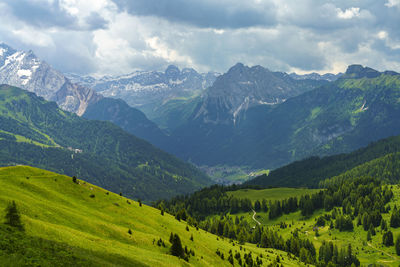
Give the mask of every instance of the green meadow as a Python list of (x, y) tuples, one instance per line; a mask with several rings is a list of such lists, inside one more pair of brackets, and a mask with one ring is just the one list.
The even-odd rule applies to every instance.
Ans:
[[(287, 258), (287, 253), (271, 249), (262, 249), (250, 244), (240, 245), (236, 242), (221, 238), (191, 226), (183, 221), (179, 221), (167, 213), (162, 216), (160, 210), (145, 205), (108, 191), (78, 179), (78, 183), (74, 183), (70, 177), (31, 167), (19, 166), (0, 168), (0, 217), (4, 218), (6, 206), (12, 201), (16, 201), (25, 230), (20, 232), (2, 224), (0, 226), (0, 261), (6, 266), (196, 266), (232, 266), (227, 260), (230, 250), (240, 252), (243, 258), (244, 253), (252, 252), (253, 257), (259, 256), (263, 261), (263, 267), (275, 261), (278, 254), (283, 266), (302, 266), (297, 260)], [(194, 251), (196, 255), (189, 257), (189, 262), (169, 254), (170, 245), (169, 238), (172, 231), (180, 236), (183, 246)], [(225, 255), (224, 260), (216, 254), (217, 249)], [(166, 246), (156, 244), (161, 239)]]

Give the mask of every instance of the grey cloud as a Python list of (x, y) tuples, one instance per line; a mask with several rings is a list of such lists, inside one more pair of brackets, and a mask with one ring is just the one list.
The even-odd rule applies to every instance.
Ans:
[(87, 29), (90, 30), (104, 29), (108, 27), (108, 21), (106, 20), (97, 13), (96, 12), (92, 12), (89, 16), (85, 18), (85, 22), (87, 26)]
[(60, 7), (60, 1), (56, 0), (52, 2), (32, 0), (3, 0), (7, 7), (14, 16), (20, 20), (32, 26), (42, 28), (57, 27), (75, 30), (93, 30), (107, 27), (107, 22), (96, 13), (92, 13), (89, 17), (85, 19), (85, 25), (79, 25), (78, 17), (70, 15), (67, 11)]
[[(397, 68), (400, 57), (400, 49), (395, 49), (400, 43), (400, 7), (385, 7), (385, 1), (367, 0), (360, 1), (330, 0), (300, 0), (274, 1), (276, 5), (266, 2), (227, 0), (167, 0), (112, 0), (118, 5), (119, 10), (112, 4), (110, 22), (105, 21), (98, 13), (93, 13), (89, 16), (77, 18), (70, 15), (63, 10), (56, 1), (51, 4), (35, 1), (21, 0), (0, 0), (0, 16), (3, 20), (0, 26), (0, 35), (4, 42), (26, 50), (33, 49), (37, 54), (62, 71), (68, 72), (110, 74), (129, 72), (133, 69), (162, 70), (169, 64), (175, 64), (181, 67), (193, 67), (202, 71), (214, 70), (224, 72), (237, 62), (242, 62), (248, 65), (261, 65), (273, 70), (289, 71), (295, 68), (305, 71), (323, 70), (337, 68), (344, 64), (361, 63), (377, 69)], [(45, 47), (38, 46), (27, 47), (35, 42), (21, 43), (22, 38), (12, 33), (25, 23), (29, 24), (39, 32), (44, 32), (52, 41)], [(352, 8), (359, 8), (359, 15), (346, 19), (337, 17), (339, 11), (344, 12)], [(97, 33), (108, 33), (97, 43), (102, 49), (97, 50), (91, 37)], [(160, 51), (148, 44), (153, 37), (160, 41)], [(376, 35), (381, 31), (387, 32), (390, 45), (387, 40), (380, 40)], [(9, 13), (18, 19), (13, 20), (5, 16), (4, 3), (8, 5)], [(46, 27), (57, 27), (55, 31), (46, 29)], [(169, 51), (173, 51), (177, 56), (170, 56)], [(95, 33), (95, 29), (106, 29)]]
[(177, 0), (137, 0), (133, 1), (125, 0), (113, 0), (121, 10), (126, 10), (133, 15), (140, 16), (154, 16), (163, 18), (173, 22), (179, 22), (186, 23), (200, 27), (207, 28), (240, 28), (254, 26), (270, 26), (276, 24), (275, 6), (270, 3), (267, 5), (258, 5), (253, 2), (243, 1), (229, 1), (223, 0), (217, 1), (211, 0), (199, 1)]

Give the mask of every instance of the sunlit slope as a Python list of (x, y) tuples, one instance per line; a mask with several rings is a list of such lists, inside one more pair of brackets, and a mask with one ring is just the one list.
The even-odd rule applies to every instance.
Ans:
[[(182, 265), (207, 266), (230, 266), (228, 260), (229, 250), (240, 251), (243, 259), (244, 253), (252, 252), (253, 258), (262, 254), (263, 266), (276, 259), (276, 253), (284, 257), (284, 266), (298, 266), (298, 262), (288, 259), (286, 253), (258, 248), (252, 245), (244, 245), (241, 252), (238, 244), (233, 244), (216, 236), (190, 226), (186, 230), (187, 222), (177, 220), (166, 213), (162, 216), (159, 210), (144, 205), (140, 208), (139, 203), (79, 180), (79, 184), (73, 182), (72, 178), (35, 168), (23, 166), (0, 168), (0, 214), (2, 218), (5, 214), (4, 209), (9, 202), (15, 200), (22, 216), (22, 220), (25, 225), (26, 235), (30, 238), (41, 238), (45, 240), (54, 241), (68, 246), (67, 252), (73, 255), (74, 259), (82, 260), (88, 266), (136, 266), (140, 265), (155, 266), (178, 266)], [(171, 232), (176, 233), (180, 236), (183, 245), (195, 251), (195, 255), (190, 257), (188, 262), (168, 254), (171, 245), (168, 240)], [(18, 259), (21, 261), (22, 256), (4, 254), (0, 245), (0, 260)], [(218, 248), (225, 256), (224, 261), (216, 253)], [(161, 238), (167, 247), (158, 246), (157, 242)], [(33, 246), (30, 250), (41, 249)], [(53, 265), (62, 264), (53, 261)], [(130, 228), (133, 234), (127, 233)], [(193, 234), (193, 241), (189, 240)]]

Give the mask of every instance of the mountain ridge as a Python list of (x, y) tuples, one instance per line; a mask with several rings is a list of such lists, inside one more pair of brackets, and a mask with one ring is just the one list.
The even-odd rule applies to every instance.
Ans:
[[(322, 156), (348, 152), (367, 145), (371, 142), (393, 135), (400, 135), (400, 105), (398, 100), (400, 96), (400, 76), (390, 71), (382, 72), (376, 77), (376, 71), (367, 70), (368, 73), (375, 73), (373, 78), (365, 77), (370, 74), (356, 74), (359, 76), (349, 77), (349, 72), (334, 82), (327, 82), (303, 93), (289, 98), (284, 102), (273, 105), (261, 105), (250, 106), (243, 112), (239, 112), (234, 125), (232, 113), (226, 112), (230, 106), (222, 104), (221, 113), (212, 109), (224, 102), (218, 101), (203, 113), (206, 118), (214, 114), (214, 121), (221, 118), (231, 124), (222, 124), (209, 123), (200, 117), (195, 117), (204, 103), (193, 103), (197, 106), (186, 119), (185, 124), (181, 125), (172, 132), (171, 136), (180, 142), (180, 150), (174, 153), (199, 165), (206, 165), (247, 166), (251, 168), (272, 169), (282, 166), (292, 161), (316, 155)], [(355, 71), (350, 67), (349, 71), (354, 76)], [(289, 75), (278, 74), (283, 79)], [(364, 68), (357, 68), (361, 72), (365, 72)], [(215, 114), (225, 114), (225, 118), (221, 115), (215, 116)], [(189, 144), (187, 149), (183, 148)]]

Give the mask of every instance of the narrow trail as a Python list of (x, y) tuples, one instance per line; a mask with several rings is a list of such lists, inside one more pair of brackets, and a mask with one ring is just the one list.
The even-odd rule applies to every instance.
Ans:
[(382, 253), (383, 253), (389, 257), (392, 258), (397, 261), (400, 260), (399, 258), (388, 253), (375, 247), (370, 243), (368, 241), (367, 245), (368, 243), (368, 246)]
[(261, 223), (255, 218), (256, 212), (257, 211), (253, 210), (252, 209), (253, 213), (252, 219), (257, 223), (259, 224), (257, 225), (261, 225)]

